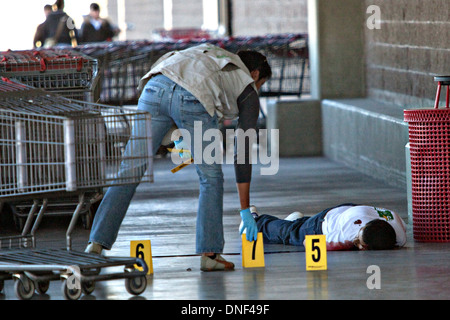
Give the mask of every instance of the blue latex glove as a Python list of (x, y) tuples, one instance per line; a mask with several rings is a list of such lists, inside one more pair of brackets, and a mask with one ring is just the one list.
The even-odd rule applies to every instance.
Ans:
[(183, 151), (179, 152), (179, 156), (182, 158), (191, 158), (191, 154), (189, 150), (189, 147), (186, 142), (183, 141), (183, 137), (180, 137), (180, 139), (176, 141), (174, 141), (175, 145), (175, 149), (182, 150), (184, 150), (184, 153)]
[(246, 231), (246, 239), (249, 241), (255, 241), (257, 238), (257, 232), (258, 234), (257, 226), (256, 222), (249, 208), (240, 211), (241, 218), (243, 223), (242, 224), (240, 228), (240, 233), (241, 235), (245, 229)]

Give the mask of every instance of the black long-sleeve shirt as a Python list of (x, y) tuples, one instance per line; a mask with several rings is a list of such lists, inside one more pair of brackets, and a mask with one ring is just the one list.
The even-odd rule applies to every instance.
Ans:
[[(259, 116), (260, 106), (259, 97), (257, 93), (251, 85), (246, 87), (246, 88), (238, 98), (237, 102), (239, 110), (239, 115), (237, 127), (243, 130), (244, 132), (252, 128), (256, 132), (257, 121)], [(252, 167), (250, 159), (251, 149), (248, 138), (245, 139), (245, 153), (244, 157), (245, 161), (244, 163), (237, 163), (243, 161), (238, 161), (238, 150), (235, 137), (235, 145), (234, 162), (236, 181), (238, 183), (245, 183), (251, 181)]]

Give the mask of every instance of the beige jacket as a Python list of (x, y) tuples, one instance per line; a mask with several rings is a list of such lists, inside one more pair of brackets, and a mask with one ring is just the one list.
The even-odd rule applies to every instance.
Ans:
[(138, 90), (142, 91), (150, 78), (154, 75), (160, 73), (166, 76), (193, 94), (206, 109), (208, 113), (212, 116), (216, 113), (220, 119), (233, 119), (237, 117), (239, 113), (237, 102), (237, 98), (249, 84), (252, 84), (254, 89), (257, 90), (253, 80), (248, 69), (238, 56), (216, 46), (209, 44), (204, 44), (184, 50), (170, 52), (164, 55), (153, 65), (151, 70), (140, 80)]

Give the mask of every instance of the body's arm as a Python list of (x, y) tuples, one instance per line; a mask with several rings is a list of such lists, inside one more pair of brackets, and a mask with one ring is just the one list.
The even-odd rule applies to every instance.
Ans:
[[(241, 210), (250, 207), (250, 187), (252, 170), (252, 166), (250, 160), (251, 147), (246, 138), (244, 151), (244, 155), (238, 153), (238, 148), (235, 142), (235, 151), (234, 162), (236, 181), (241, 206)], [(257, 92), (249, 85), (238, 98), (239, 116), (237, 129), (241, 129), (245, 132), (250, 129), (256, 130), (257, 121), (259, 116), (260, 104)], [(242, 159), (245, 161), (237, 161)]]
[[(250, 188), (252, 168), (250, 156), (252, 146), (245, 135), (241, 136), (248, 130), (255, 130), (256, 134), (256, 127), (260, 109), (259, 98), (257, 93), (250, 84), (239, 97), (238, 100), (239, 115), (238, 128), (235, 143), (235, 153), (234, 162), (237, 188), (239, 196), (241, 208), (240, 213), (243, 224), (240, 230), (241, 235), (246, 229), (246, 237), (248, 241), (256, 241), (258, 232), (256, 223), (250, 210)], [(243, 140), (245, 145), (237, 146), (243, 142)]]
[(240, 203), (241, 209), (245, 209), (249, 207), (250, 205), (250, 182), (245, 182), (247, 183), (237, 183), (237, 187)]

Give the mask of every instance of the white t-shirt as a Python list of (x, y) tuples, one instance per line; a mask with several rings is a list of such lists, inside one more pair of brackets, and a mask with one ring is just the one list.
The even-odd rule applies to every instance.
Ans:
[(98, 31), (100, 28), (102, 24), (102, 22), (99, 18), (99, 20), (95, 19), (91, 19), (90, 21), (93, 27)]
[(337, 242), (344, 243), (347, 241), (353, 241), (356, 237), (360, 229), (370, 221), (376, 219), (384, 219), (394, 228), (396, 235), (396, 246), (403, 246), (406, 242), (406, 226), (402, 218), (392, 211), (382, 208), (378, 208), (371, 206), (342, 206), (331, 210), (327, 213), (322, 224), (322, 230), (327, 242)]

